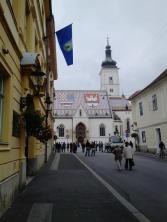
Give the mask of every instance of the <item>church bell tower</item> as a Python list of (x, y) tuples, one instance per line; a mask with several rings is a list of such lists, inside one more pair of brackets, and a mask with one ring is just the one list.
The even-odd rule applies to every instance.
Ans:
[(120, 96), (119, 83), (119, 69), (116, 64), (118, 64), (112, 58), (111, 52), (111, 48), (109, 44), (109, 40), (107, 37), (107, 45), (105, 50), (105, 54), (106, 58), (105, 59), (102, 63), (101, 65), (100, 78), (101, 90), (106, 90), (109, 96), (115, 97), (119, 97)]

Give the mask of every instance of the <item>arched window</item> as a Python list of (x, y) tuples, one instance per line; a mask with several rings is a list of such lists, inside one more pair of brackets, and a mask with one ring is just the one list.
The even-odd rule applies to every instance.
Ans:
[(100, 136), (105, 136), (105, 126), (106, 125), (102, 124), (100, 126)]
[(61, 125), (58, 127), (59, 137), (64, 137), (64, 127), (65, 126)]

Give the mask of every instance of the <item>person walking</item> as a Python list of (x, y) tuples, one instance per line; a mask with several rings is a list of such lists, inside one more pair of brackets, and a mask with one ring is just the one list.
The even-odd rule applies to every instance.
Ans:
[(96, 145), (95, 142), (92, 142), (91, 145), (91, 156), (95, 156), (96, 149)]
[(133, 164), (134, 166), (133, 161), (133, 153), (134, 155), (133, 147), (132, 149), (128, 142), (125, 142), (125, 146), (123, 150), (123, 152), (125, 159), (125, 167), (126, 171), (128, 168), (131, 172), (132, 169)]
[(82, 146), (82, 151), (84, 154), (85, 150), (85, 143), (83, 141)]
[(91, 149), (89, 141), (87, 139), (86, 145), (86, 149), (85, 156), (90, 156), (90, 149)]
[(160, 140), (159, 147), (160, 150), (159, 157), (163, 159), (165, 156), (165, 151), (164, 153), (165, 149), (165, 144), (161, 141)]
[(117, 167), (119, 171), (122, 170), (122, 160), (123, 148), (118, 146), (116, 146), (116, 148), (111, 152), (115, 155), (115, 159)]

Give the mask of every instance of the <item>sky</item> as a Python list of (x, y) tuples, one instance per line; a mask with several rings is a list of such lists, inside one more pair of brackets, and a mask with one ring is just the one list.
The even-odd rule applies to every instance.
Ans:
[(142, 89), (151, 82), (167, 68), (167, 0), (162, 0), (89, 0), (52, 0), (52, 10), (55, 21), (55, 27), (56, 31), (72, 23), (73, 33), (73, 42), (74, 64), (70, 66), (67, 66), (57, 41), (57, 58), (58, 80), (55, 81), (55, 89), (64, 90), (100, 90), (100, 78), (99, 73), (101, 69), (101, 64), (105, 57), (105, 49), (107, 42), (107, 35), (109, 38), (109, 42), (111, 46), (112, 54), (112, 58), (116, 61), (119, 68), (120, 89), (120, 93), (129, 96), (137, 90)]

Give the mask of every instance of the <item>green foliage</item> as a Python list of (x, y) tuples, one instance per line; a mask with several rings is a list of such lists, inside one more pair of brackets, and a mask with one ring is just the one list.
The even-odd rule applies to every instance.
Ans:
[(35, 136), (36, 136), (37, 131), (43, 127), (43, 122), (45, 118), (44, 115), (41, 114), (40, 111), (29, 110), (24, 112), (24, 116), (26, 124), (26, 128), (28, 135)]

